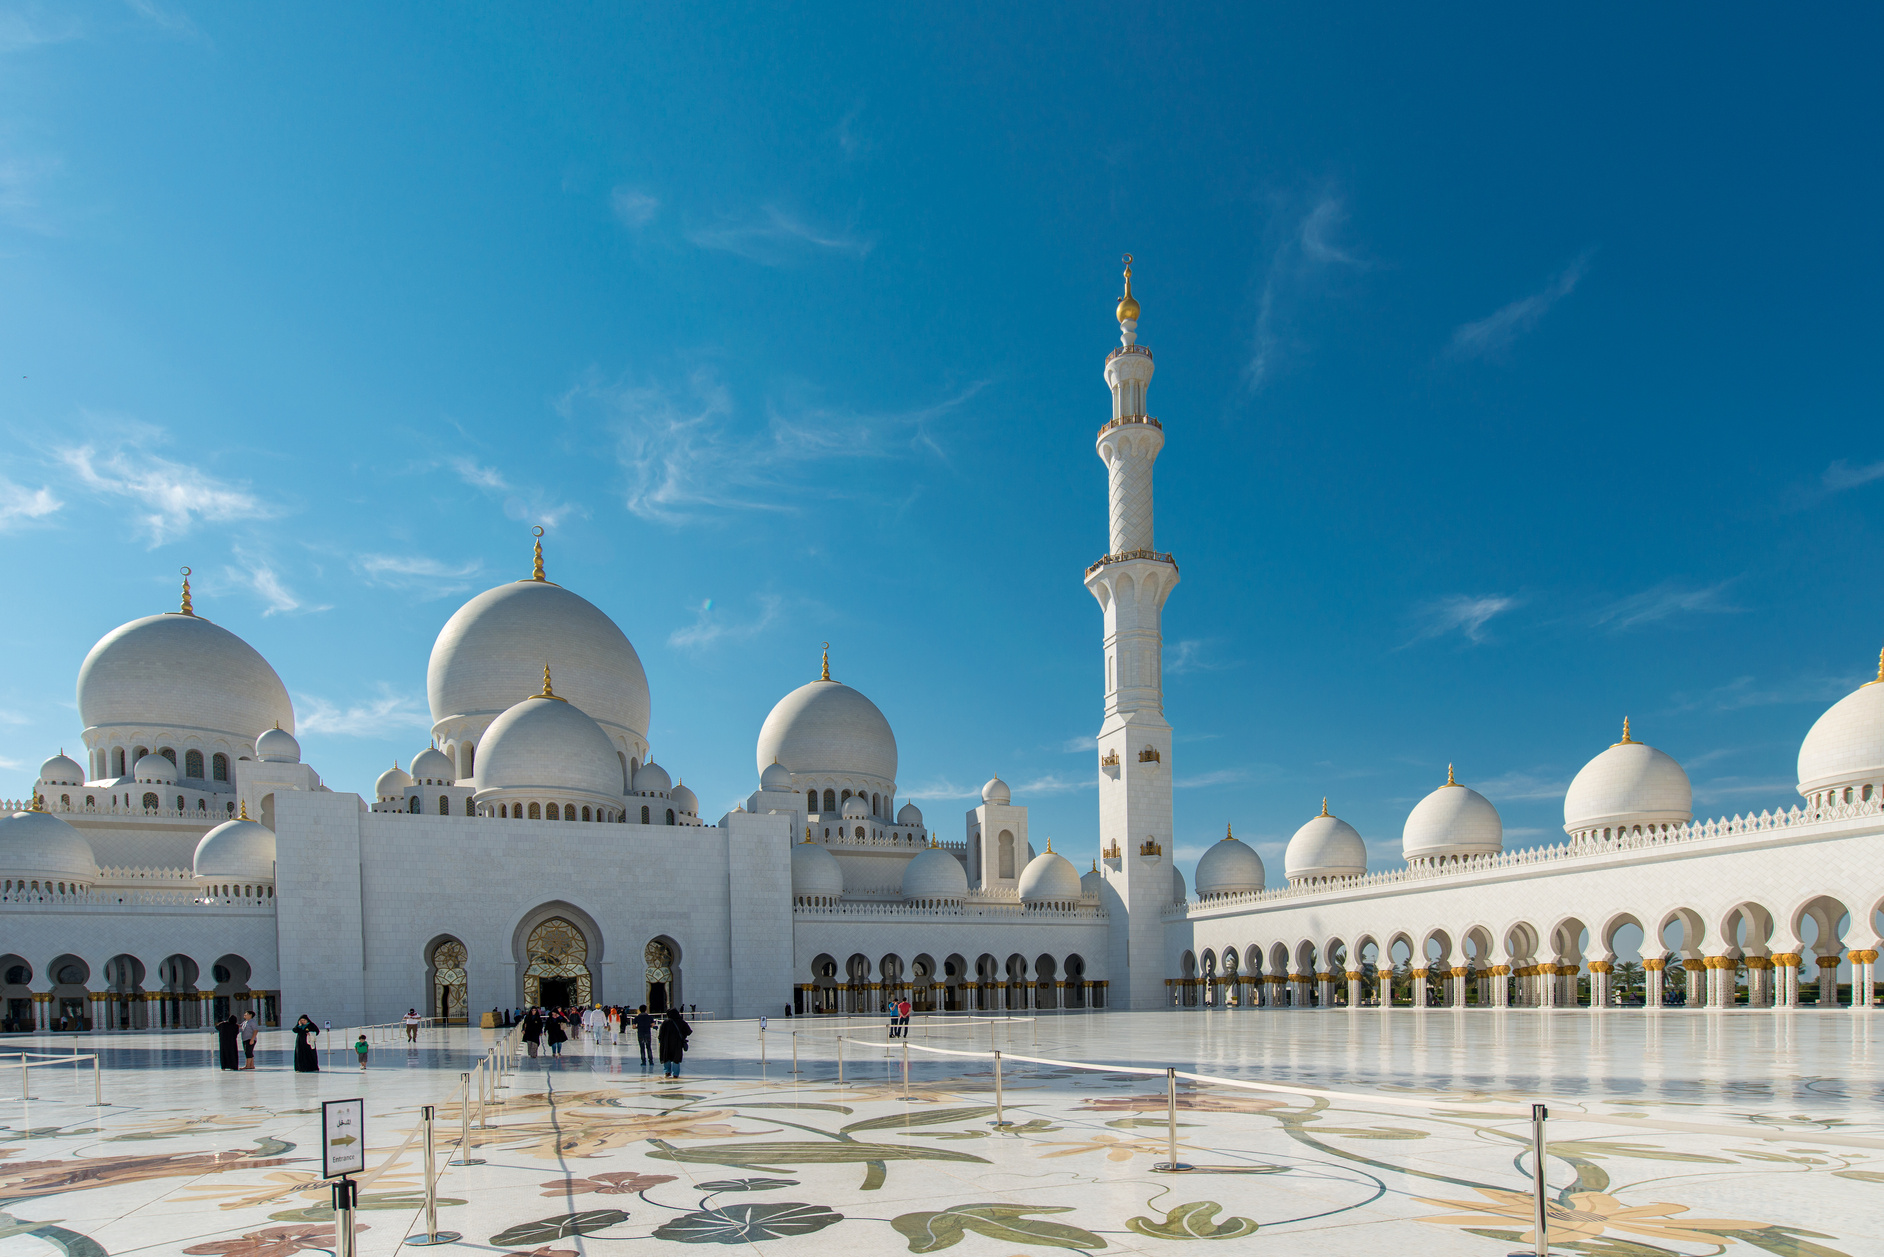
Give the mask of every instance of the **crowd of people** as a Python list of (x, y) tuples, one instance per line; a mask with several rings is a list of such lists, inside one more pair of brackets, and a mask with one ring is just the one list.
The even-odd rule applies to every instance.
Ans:
[(536, 1008), (516, 1011), (516, 1019), (528, 1056), (534, 1059), (545, 1045), (551, 1057), (560, 1057), (565, 1042), (586, 1040), (595, 1045), (619, 1046), (625, 1035), (633, 1033), (643, 1067), (661, 1063), (665, 1077), (678, 1077), (691, 1027), (677, 1008), (670, 1008), (662, 1015), (652, 1014), (645, 1004), (637, 1007), (596, 1005), (589, 1008)]

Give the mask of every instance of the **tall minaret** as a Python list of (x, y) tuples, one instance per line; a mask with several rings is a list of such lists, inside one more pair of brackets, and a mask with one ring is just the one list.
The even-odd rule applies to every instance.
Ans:
[(1146, 392), (1154, 370), (1151, 353), (1136, 342), (1139, 306), (1131, 292), (1131, 256), (1126, 254), (1125, 289), (1117, 308), (1122, 345), (1107, 356), (1104, 376), (1112, 394), (1112, 419), (1097, 432), (1096, 451), (1108, 470), (1110, 538), (1108, 552), (1086, 571), (1085, 582), (1104, 612), (1105, 718), (1098, 736), (1101, 865), (1112, 922), (1109, 965), (1113, 1007), (1154, 1009), (1170, 1002), (1162, 980), (1175, 972), (1164, 953), (1161, 909), (1174, 900), (1171, 730), (1162, 709), (1161, 611), (1180, 575), (1172, 557), (1153, 549), (1153, 465), (1164, 443), (1161, 424), (1146, 413)]

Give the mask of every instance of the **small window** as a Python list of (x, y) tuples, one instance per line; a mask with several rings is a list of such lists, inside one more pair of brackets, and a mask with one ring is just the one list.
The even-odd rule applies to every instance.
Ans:
[(837, 806), (835, 796), (833, 790), (827, 788), (823, 792), (823, 810), (826, 812), (835, 812)]
[(176, 809), (180, 814), (185, 810), (186, 802), (183, 796), (176, 797)]
[(177, 754), (174, 748), (165, 747), (160, 749), (159, 754), (171, 762), (174, 768), (177, 762)]
[(71, 806), (71, 797), (68, 795), (61, 795), (61, 805), (64, 810), (70, 810)]
[(559, 805), (553, 801), (547, 804), (546, 814), (548, 820), (560, 820)]
[(581, 810), (581, 819), (585, 822), (592, 821), (591, 808), (585, 805)]
[(565, 803), (563, 811), (563, 819), (567, 822), (575, 822), (578, 818), (576, 805), (572, 803)]
[(85, 798), (85, 806), (89, 808), (96, 806), (95, 801), (95, 796), (87, 795)]
[(225, 804), (225, 810), (227, 814), (234, 815), (236, 811), (236, 804), (233, 802), (229, 802)]
[(142, 805), (147, 812), (154, 812), (158, 810), (160, 806), (160, 801), (158, 796), (154, 793), (146, 792), (143, 796), (142, 801)]
[(848, 789), (843, 789), (840, 793), (839, 800), (840, 806), (843, 802), (847, 802), (852, 796), (852, 792)]
[(229, 761), (227, 756), (221, 753), (217, 753), (212, 756), (211, 765), (213, 780), (225, 782), (229, 780)]
[(131, 757), (134, 770), (136, 762), (150, 753), (147, 747), (135, 747)]
[(507, 805), (503, 804), (500, 804), (497, 814), (499, 818), (508, 818), (508, 812)]
[(650, 808), (645, 805), (641, 807), (641, 822), (644, 826), (650, 823)]
[(863, 827), (859, 826), (855, 830), (855, 837), (859, 840), (865, 839), (865, 831)]
[(200, 780), (204, 775), (204, 761), (202, 753), (198, 750), (191, 749), (185, 753), (184, 764), (184, 776)]
[(541, 814), (540, 805), (536, 802), (531, 802), (528, 806), (528, 819), (541, 819)]
[(676, 823), (676, 818), (675, 811), (671, 808), (666, 810), (665, 816), (667, 825), (671, 826)]
[(112, 752), (115, 776), (123, 777), (126, 773), (126, 751), (122, 748), (117, 748)]
[(409, 813), (414, 814), (419, 814), (421, 810), (421, 804), (419, 796), (413, 795), (409, 801)]
[(202, 798), (199, 798), (198, 803), (198, 812), (205, 812), (207, 809), (206, 804), (206, 800)]
[(444, 795), (440, 795), (438, 799), (438, 815), (449, 815), (451, 810), (449, 796)]

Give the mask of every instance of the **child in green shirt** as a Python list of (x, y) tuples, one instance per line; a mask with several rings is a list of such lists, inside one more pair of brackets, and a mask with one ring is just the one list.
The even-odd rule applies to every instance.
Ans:
[(357, 1055), (360, 1069), (364, 1071), (367, 1067), (367, 1063), (369, 1051), (369, 1045), (366, 1037), (362, 1033), (354, 1045), (354, 1049)]

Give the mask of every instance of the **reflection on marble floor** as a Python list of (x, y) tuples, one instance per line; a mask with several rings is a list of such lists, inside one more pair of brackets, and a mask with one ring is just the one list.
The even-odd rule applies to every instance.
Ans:
[[(1739, 1252), (1828, 1257), (1884, 1251), (1884, 1133), (1871, 1018), (1847, 1013), (1360, 1012), (1122, 1013), (932, 1030), (918, 1045), (977, 1046), (1072, 1060), (1176, 1067), (1238, 1078), (1334, 1088), (1371, 1098), (1331, 1100), (1188, 1084), (1179, 1094), (1179, 1157), (1206, 1169), (1181, 1177), (1152, 1171), (1166, 1156), (1166, 1099), (1161, 1078), (1005, 1063), (1005, 1126), (997, 1127), (989, 1061), (914, 1055), (906, 1095), (899, 1054), (852, 1043), (838, 1084), (831, 1022), (774, 1022), (762, 1066), (752, 1023), (701, 1024), (682, 1080), (664, 1081), (626, 1049), (573, 1043), (559, 1062), (524, 1060), (471, 1145), (482, 1166), (448, 1168), (460, 1123), (456, 1106), (439, 1112), (440, 1225), (465, 1237), (442, 1251), (565, 1256), (656, 1244), (750, 1244), (768, 1253), (844, 1250), (992, 1257), (1060, 1249), (1134, 1252), (1215, 1239), (1288, 1254), (1502, 1254), (1530, 1241), (1526, 1105), (1550, 1101), (1554, 1248), (1613, 1257)], [(403, 1144), (423, 1103), (441, 1103), (492, 1036), (462, 1029), (374, 1050), (371, 1069), (295, 1075), (279, 1042), (254, 1073), (221, 1073), (205, 1035), (9, 1038), (0, 1049), (103, 1052), (107, 1107), (92, 1107), (90, 1076), (62, 1066), (33, 1070), (30, 1103), (17, 1099), (16, 1071), (1, 1074), (0, 1173), (0, 1254), (176, 1253), (214, 1257), (279, 1257), (332, 1249), (333, 1233), (316, 1141), (320, 1100), (366, 1096), (371, 1172), (363, 1182), (361, 1253), (391, 1254), (422, 1227), (423, 1159)], [(1731, 1125), (1744, 1138), (1605, 1123), (1601, 1114)], [(1468, 1114), (1391, 1101), (1428, 1098), (1473, 1104)], [(791, 1074), (789, 1029), (800, 1030), (800, 1075)]]

